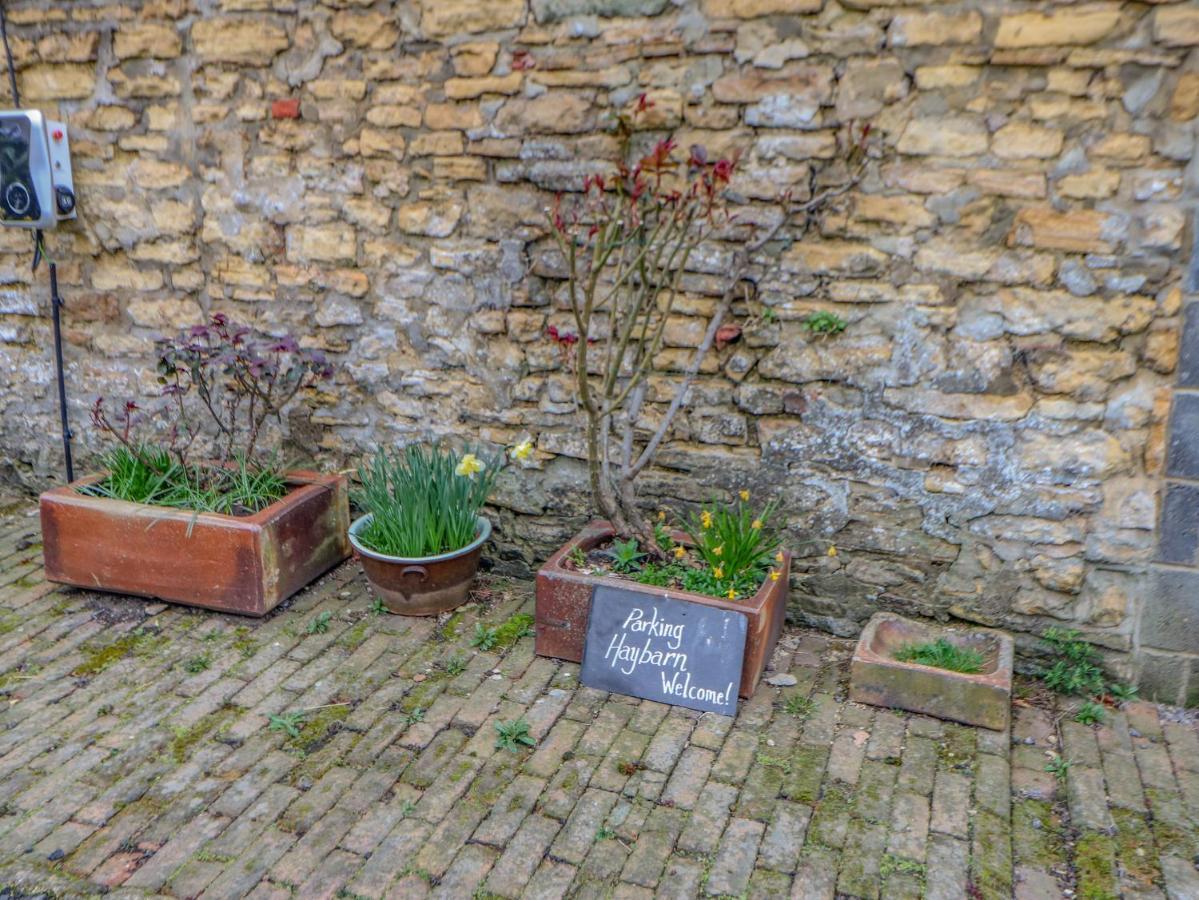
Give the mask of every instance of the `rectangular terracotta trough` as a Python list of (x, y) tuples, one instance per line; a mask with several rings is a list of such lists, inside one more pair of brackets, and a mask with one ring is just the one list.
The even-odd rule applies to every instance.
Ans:
[[(851, 665), (850, 698), (856, 702), (910, 711), (999, 730), (1007, 729), (1009, 721), (1014, 648), (1012, 638), (1003, 632), (986, 629), (950, 629), (912, 620), (881, 611), (873, 616), (861, 634)], [(984, 661), (981, 672), (968, 674), (895, 659), (895, 653), (904, 646), (934, 641), (941, 637), (962, 649), (974, 649), (983, 654)]]
[(99, 480), (102, 476), (91, 476), (41, 494), (40, 505), (45, 571), (49, 581), (90, 589), (135, 595), (259, 617), (348, 557), (348, 489), (345, 477), (298, 470), (286, 475), (291, 489), (284, 497), (254, 515), (240, 517), (152, 506), (83, 494), (78, 489)]
[(578, 662), (582, 661), (593, 589), (599, 584), (660, 596), (664, 594), (672, 598), (742, 613), (747, 617), (747, 635), (739, 694), (745, 699), (752, 695), (778, 641), (785, 616), (791, 558), (785, 551), (778, 581), (766, 580), (753, 598), (735, 601), (675, 589), (644, 585), (625, 579), (581, 573), (565, 564), (575, 547), (585, 553), (611, 539), (615, 532), (607, 522), (593, 521), (551, 556), (536, 576), (536, 654)]

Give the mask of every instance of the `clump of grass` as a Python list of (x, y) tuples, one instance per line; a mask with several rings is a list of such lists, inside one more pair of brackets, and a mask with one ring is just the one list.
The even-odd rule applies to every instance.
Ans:
[(328, 632), (332, 616), (332, 612), (327, 610), (321, 612), (309, 621), (306, 627), (307, 634), (322, 634)]
[(250, 515), (263, 509), (283, 497), (288, 490), (278, 460), (252, 461), (243, 454), (235, 454), (228, 467), (180, 463), (165, 449), (148, 444), (116, 447), (102, 456), (102, 464), (108, 473), (105, 479), (80, 489), (83, 493), (136, 503), (229, 515)]
[(1057, 778), (1063, 780), (1067, 777), (1072, 762), (1064, 757), (1058, 755), (1054, 755), (1045, 766), (1045, 771), (1053, 775)]
[(1074, 721), (1087, 726), (1101, 724), (1106, 720), (1105, 701), (1115, 706), (1137, 699), (1138, 691), (1135, 685), (1116, 682), (1108, 683), (1101, 665), (1100, 653), (1074, 629), (1048, 628), (1041, 637), (1053, 652), (1054, 661), (1050, 667), (1042, 670), (1041, 676), (1046, 686), (1060, 694), (1080, 696), (1086, 698), (1077, 710)]
[(1112, 698), (1118, 702), (1130, 702), (1138, 699), (1139, 689), (1135, 686), (1124, 683), (1113, 683), (1108, 686), (1108, 692)]
[(787, 695), (783, 702), (783, 710), (789, 715), (806, 720), (812, 713), (815, 707), (815, 701), (810, 698), (799, 693), (792, 693)]
[(186, 662), (184, 667), (187, 672), (191, 674), (198, 674), (207, 670), (211, 667), (211, 657), (206, 654), (202, 654), (191, 658)]
[(1092, 701), (1085, 701), (1079, 708), (1074, 718), (1076, 722), (1088, 726), (1098, 724), (1102, 724), (1106, 718), (1106, 712), (1102, 704)]
[(848, 327), (848, 323), (836, 313), (824, 310), (819, 310), (808, 315), (800, 324), (813, 335), (828, 336), (839, 334)]
[(985, 660), (982, 653), (971, 648), (960, 648), (944, 638), (939, 638), (934, 641), (910, 644), (900, 647), (894, 654), (895, 659), (906, 662), (911, 662), (967, 674), (974, 674), (981, 671)]
[(1054, 664), (1042, 674), (1046, 685), (1058, 693), (1077, 695), (1097, 695), (1103, 693), (1105, 685), (1103, 673), (1098, 664), (1098, 655), (1093, 646), (1082, 638), (1078, 631), (1069, 629), (1048, 628), (1042, 638), (1052, 649), (1055, 655)]

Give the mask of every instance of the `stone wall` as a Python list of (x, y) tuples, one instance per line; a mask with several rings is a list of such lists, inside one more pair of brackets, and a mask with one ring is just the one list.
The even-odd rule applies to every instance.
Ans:
[[(801, 560), (793, 591), (796, 618), (848, 635), (879, 607), (1001, 625), (1028, 636), (1053, 623), (1075, 623), (1134, 674), (1142, 620), (1158, 609), (1150, 578), (1196, 191), (1192, 160), (1199, 109), (1199, 7), (1189, 2), (1052, 4), (993, 0), (902, 5), (873, 0), (19, 0), (8, 4), (24, 102), (70, 120), (81, 218), (47, 239), (62, 276), (70, 385), (81, 452), (93, 446), (83, 411), (96, 395), (152, 394), (147, 365), (153, 336), (218, 308), (268, 329), (295, 328), (339, 362), (339, 375), (310, 420), (293, 421), (293, 442), (344, 463), (372, 444), (443, 432), (499, 442), (535, 435), (539, 467), (507, 478), (501, 493), (499, 565), (518, 568), (546, 551), (585, 516), (577, 429), (559, 353), (544, 329), (565, 319), (544, 209), (616, 153), (610, 115), (649, 93), (655, 127), (678, 127), (680, 143), (744, 153), (737, 187), (753, 206), (787, 188), (804, 198), (837, 161), (837, 134), (849, 120), (872, 121), (879, 154), (864, 181), (823, 213), (807, 240), (787, 247), (757, 297), (773, 314), (744, 319), (745, 337), (710, 360), (646, 490), (648, 500), (694, 500), (735, 485), (779, 495)], [(36, 488), (59, 466), (44, 270), (31, 277), (28, 233), (0, 233), (0, 368), (6, 477)], [(701, 259), (662, 352), (652, 400), (663, 401), (719, 292), (719, 251)], [(1186, 641), (1154, 631), (1153, 672), (1179, 673), (1192, 664), (1199, 628), (1194, 596), (1182, 600)], [(841, 336), (816, 339), (800, 323), (815, 310), (833, 310), (850, 324)], [(1145, 683), (1175, 701), (1199, 686), (1152, 676)]]

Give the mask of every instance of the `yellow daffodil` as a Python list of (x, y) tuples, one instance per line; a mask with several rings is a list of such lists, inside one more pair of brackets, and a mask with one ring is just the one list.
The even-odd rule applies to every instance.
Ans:
[(713, 523), (713, 516), (709, 511), (705, 510), (701, 513), (701, 524), (704, 529), (707, 529), (711, 527)]
[(659, 522), (664, 522), (666, 518), (666, 514), (664, 510), (659, 510), (657, 514), (657, 518)]
[(721, 545), (712, 549), (713, 555), (717, 556), (721, 556), (723, 553), (723, 546)]
[(747, 502), (750, 498), (750, 492), (747, 490), (742, 490), (738, 493), (742, 501)]
[(485, 469), (485, 464), (472, 453), (467, 453), (462, 457), (455, 470), (458, 475), (473, 479), (474, 475)]
[(758, 519), (754, 519), (751, 525), (752, 529), (757, 530), (761, 530), (763, 526), (762, 520)]
[(826, 554), (830, 557), (835, 557), (839, 554), (835, 546), (830, 546)]
[(713, 574), (715, 578), (719, 579), (723, 577), (723, 570), (722, 566), (718, 565), (713, 568)]
[(533, 444), (531, 440), (526, 439), (514, 446), (510, 451), (510, 456), (514, 459), (522, 461), (529, 459), (534, 449)]
[(731, 588), (727, 591), (726, 597), (730, 600), (736, 599), (736, 593), (735, 589)]
[(682, 546), (676, 546), (673, 551), (676, 559), (683, 559), (686, 555), (686, 549)]
[(776, 570), (771, 570), (770, 574), (770, 578), (772, 582), (777, 582), (780, 577), (780, 573)]
[(776, 553), (775, 557), (775, 561), (781, 564), (784, 560), (784, 555), (781, 550)]

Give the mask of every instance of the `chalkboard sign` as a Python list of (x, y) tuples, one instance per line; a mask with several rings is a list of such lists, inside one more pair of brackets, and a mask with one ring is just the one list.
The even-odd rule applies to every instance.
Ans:
[(735, 716), (748, 623), (744, 614), (644, 592), (599, 585), (593, 591), (580, 680), (587, 686), (699, 710)]

